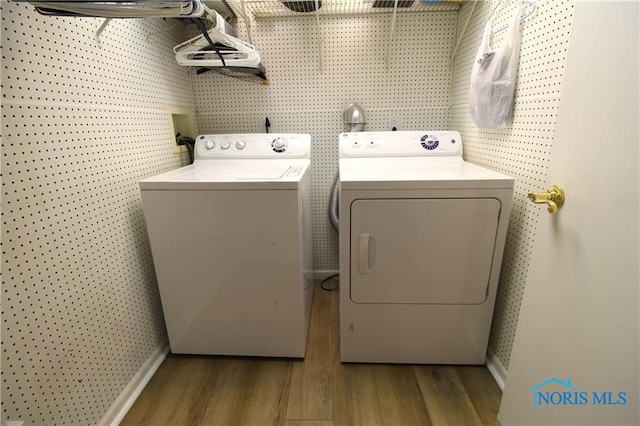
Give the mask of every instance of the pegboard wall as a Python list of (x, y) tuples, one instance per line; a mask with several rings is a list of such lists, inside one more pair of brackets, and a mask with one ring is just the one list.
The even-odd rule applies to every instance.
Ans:
[[(313, 235), (314, 269), (318, 271), (336, 271), (338, 267), (338, 246), (336, 234), (328, 220), (328, 199), (338, 164), (337, 134), (348, 129), (341, 118), (343, 111), (351, 101), (359, 103), (365, 110), (368, 130), (387, 130), (390, 116), (401, 118), (400, 130), (432, 129), (439, 130), (446, 129), (449, 117), (452, 69), (449, 62), (455, 42), (457, 11), (397, 15), (395, 41), (389, 46), (390, 15), (322, 17), (319, 31), (314, 18), (286, 18), (255, 21), (252, 26), (253, 42), (262, 55), (270, 85), (252, 84), (212, 73), (192, 75), (199, 129), (207, 133), (236, 132), (264, 132), (265, 117), (269, 118), (273, 132), (309, 132), (312, 138), (313, 206)], [(318, 51), (318, 37), (322, 53), (322, 69)], [(388, 69), (386, 63), (387, 48), (391, 51)], [(243, 27), (238, 26), (239, 35), (246, 37)]]
[[(516, 178), (514, 197), (489, 346), (504, 366), (508, 368), (522, 297), (524, 292), (540, 207), (529, 202), (526, 194), (531, 191), (547, 191), (547, 172), (552, 146), (573, 14), (574, 0), (537, 0), (538, 11), (523, 24), (519, 66), (512, 123), (502, 129), (481, 129), (472, 122), (469, 113), (469, 96), (471, 71), (487, 19), (500, 0), (478, 2), (456, 56), (452, 97), (450, 128), (461, 132), (467, 161), (505, 173)], [(504, 0), (492, 20), (493, 28), (498, 29), (508, 25), (521, 0)], [(466, 22), (473, 5), (465, 4), (460, 11), (459, 24)], [(495, 49), (503, 42), (505, 31), (492, 36), (492, 45)]]
[(28, 3), (2, 2), (2, 301), (2, 418), (37, 425), (70, 424), (89, 425), (98, 423), (150, 356), (166, 344), (166, 334), (139, 194), (138, 179), (183, 165), (187, 159), (172, 153), (167, 106), (194, 107), (189, 71), (175, 64), (171, 48), (184, 39), (182, 27), (161, 19), (112, 20), (101, 36), (102, 48), (97, 47), (94, 35), (103, 20), (90, 18), (59, 18), (39, 16)]

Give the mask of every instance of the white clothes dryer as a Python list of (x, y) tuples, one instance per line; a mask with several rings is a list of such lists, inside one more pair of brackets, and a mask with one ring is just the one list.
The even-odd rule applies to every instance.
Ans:
[(438, 364), (483, 364), (485, 358), (513, 194), (514, 178), (465, 162), (462, 157), (462, 141), (459, 133), (452, 131), (400, 131), (383, 132), (342, 133), (339, 137), (340, 211), (340, 329), (341, 361), (348, 362)]
[(195, 146), (194, 164), (140, 181), (141, 196), (171, 349), (173, 353), (284, 357), (304, 357), (313, 295), (312, 276), (310, 205), (310, 136), (302, 134), (221, 134), (197, 136)]

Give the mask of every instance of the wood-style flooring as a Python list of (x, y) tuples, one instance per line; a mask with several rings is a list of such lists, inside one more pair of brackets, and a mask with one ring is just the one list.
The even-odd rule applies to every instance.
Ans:
[(306, 356), (304, 360), (234, 357), (169, 355), (155, 374), (123, 420), (122, 425), (212, 425), (357, 426), (396, 425), (400, 426), (439, 425), (498, 425), (496, 418), (502, 393), (485, 366), (396, 365), (388, 364), (341, 364), (339, 355), (338, 293), (322, 291), (316, 284)]

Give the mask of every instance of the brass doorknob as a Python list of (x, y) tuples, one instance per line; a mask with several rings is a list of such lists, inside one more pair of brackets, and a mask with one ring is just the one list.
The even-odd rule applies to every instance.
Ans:
[(563, 205), (565, 198), (564, 190), (560, 186), (556, 185), (552, 185), (546, 192), (539, 193), (529, 192), (528, 197), (533, 203), (540, 204), (547, 204), (548, 208), (547, 209), (549, 213), (554, 214), (558, 211), (559, 208)]

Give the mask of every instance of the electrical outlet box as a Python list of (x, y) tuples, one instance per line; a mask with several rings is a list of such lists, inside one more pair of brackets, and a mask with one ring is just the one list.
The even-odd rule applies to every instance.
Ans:
[(388, 123), (388, 130), (391, 131), (396, 131), (401, 130), (401, 121), (400, 117), (396, 116), (389, 116)]
[(195, 126), (195, 114), (193, 110), (187, 108), (173, 107), (169, 107), (168, 110), (170, 134), (170, 139), (172, 142), (172, 149), (174, 153), (178, 154), (186, 152), (186, 147), (177, 145), (176, 140), (176, 136), (179, 132), (182, 136), (187, 136), (195, 139), (197, 135), (197, 130)]

